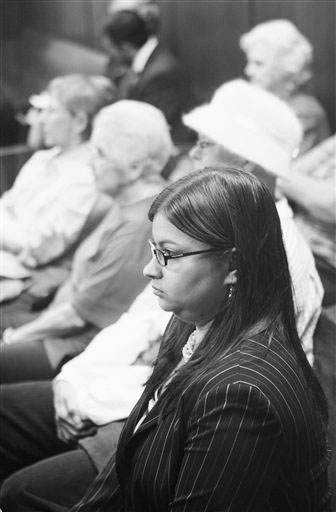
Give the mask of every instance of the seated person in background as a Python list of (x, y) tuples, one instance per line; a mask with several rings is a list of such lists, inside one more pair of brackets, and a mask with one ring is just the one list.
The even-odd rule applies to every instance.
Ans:
[(65, 361), (80, 353), (99, 330), (115, 322), (128, 308), (145, 284), (141, 269), (148, 255), (148, 241), (150, 226), (145, 216), (152, 197), (160, 191), (164, 183), (159, 173), (170, 157), (173, 148), (167, 123), (162, 113), (151, 105), (130, 100), (122, 100), (102, 110), (97, 118), (91, 140), (95, 154), (91, 162), (98, 189), (112, 197), (117, 195), (122, 207), (115, 202), (101, 223), (76, 251), (70, 277), (58, 291), (50, 306), (35, 320), (15, 329), (6, 329), (3, 334), (3, 344), (0, 362), (0, 382), (10, 382), (26, 380), (51, 379)]
[(160, 8), (159, 4), (157, 0), (110, 0), (107, 10), (108, 16), (112, 17), (115, 13), (121, 10), (135, 11), (145, 22), (147, 31), (151, 35), (157, 35), (159, 31), (160, 25)]
[(294, 162), (290, 173), (278, 180), (279, 190), (289, 199), (295, 203), (295, 220), (301, 232), (305, 237), (313, 252), (317, 268), (323, 284), (325, 293), (323, 301), (324, 307), (336, 303), (336, 248), (335, 229), (336, 219), (335, 215), (336, 207), (335, 173), (336, 167), (336, 136), (332, 136), (322, 143)]
[[(128, 312), (123, 314), (116, 323), (102, 330), (82, 353), (64, 365), (54, 381), (20, 383), (1, 386), (0, 430), (2, 434), (0, 440), (0, 482), (16, 471), (6, 482), (1, 490), (0, 505), (5, 510), (19, 512), (27, 507), (27, 495), (34, 496), (35, 506), (39, 500), (56, 501), (61, 489), (62, 503), (71, 506), (83, 496), (87, 487), (108, 461), (116, 446), (116, 442), (123, 423), (143, 391), (143, 386), (150, 373), (149, 369), (157, 354), (160, 339), (172, 314), (161, 309), (149, 284), (131, 306)], [(43, 478), (48, 473), (49, 479)]]
[[(286, 104), (275, 96), (242, 80), (234, 80), (223, 85), (216, 91), (210, 104), (198, 107), (184, 117), (184, 122), (199, 134), (199, 142), (190, 153), (197, 167), (216, 165), (235, 165), (255, 173), (274, 187), (276, 176), (285, 176), (290, 172), (293, 154), (300, 143), (302, 131), (296, 117)], [(292, 283), (298, 333), (309, 361), (313, 362), (313, 333), (320, 314), (323, 290), (315, 265), (312, 253), (307, 243), (300, 233), (293, 219), (293, 213), (286, 200), (283, 198), (276, 203), (281, 223)]]
[(103, 29), (109, 45), (109, 54), (121, 55), (124, 62), (128, 63), (128, 70), (120, 80), (118, 84), (118, 90), (121, 98), (128, 98), (149, 103), (160, 109), (164, 114), (172, 130), (173, 139), (177, 142), (181, 141), (186, 133), (181, 122), (181, 113), (185, 105), (186, 97), (185, 78), (177, 60), (159, 41), (157, 37), (149, 32), (144, 20), (134, 11), (119, 10), (115, 12)]
[(311, 44), (289, 20), (279, 19), (269, 21), (259, 24), (240, 38), (240, 46), (247, 56), (247, 65), (245, 69), (245, 74), (251, 82), (279, 96), (291, 106), (297, 115), (302, 125), (304, 134), (300, 149), (301, 155), (330, 135), (330, 129), (326, 114), (322, 106), (315, 97), (305, 92), (305, 87), (312, 75), (313, 48)]
[[(160, 7), (156, 0), (111, 0), (108, 6), (107, 12), (108, 18), (112, 18), (118, 12), (122, 10), (133, 11), (137, 13), (142, 18), (145, 23), (149, 36), (157, 37), (160, 25)], [(109, 54), (109, 60), (106, 71), (106, 75), (117, 84), (130, 67), (129, 59), (125, 59), (125, 55), (119, 52), (109, 52), (110, 46), (108, 38), (103, 31), (102, 38), (102, 43), (104, 47)]]
[[(163, 309), (175, 314), (165, 332), (157, 360), (144, 392), (127, 420), (118, 443), (117, 451), (90, 487), (81, 502), (72, 508), (71, 512), (105, 512), (116, 510), (163, 512), (170, 510), (200, 511), (211, 510), (288, 510), (322, 512), (327, 510), (330, 497), (327, 475), (329, 456), (327, 442), (327, 413), (323, 393), (304, 354), (296, 331), (290, 278), (279, 218), (270, 192), (256, 177), (239, 169), (227, 168), (209, 168), (189, 175), (165, 189), (151, 205), (149, 216), (152, 221), (152, 258), (144, 270)], [(25, 494), (30, 506), (21, 510), (58, 511), (68, 510), (60, 488), (56, 503)]]
[(12, 188), (3, 195), (0, 201), (1, 229), (0, 248), (18, 256), (21, 262), (30, 267), (35, 267), (44, 265), (64, 255), (69, 248), (77, 242), (83, 228), (98, 199), (93, 172), (90, 165), (91, 153), (88, 141), (91, 132), (93, 119), (101, 108), (115, 100), (114, 91), (110, 82), (104, 77), (87, 77), (79, 75), (68, 75), (53, 79), (47, 88), (48, 98), (48, 108), (44, 109), (43, 126), (43, 134), (46, 145), (52, 149), (36, 152), (22, 168)]

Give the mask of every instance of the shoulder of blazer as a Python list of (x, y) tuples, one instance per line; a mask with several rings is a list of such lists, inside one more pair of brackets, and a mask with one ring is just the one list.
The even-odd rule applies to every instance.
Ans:
[(266, 392), (275, 385), (285, 390), (294, 382), (299, 382), (301, 373), (297, 362), (293, 354), (282, 345), (278, 340), (274, 339), (274, 344), (269, 347), (257, 337), (245, 341), (234, 351), (218, 359), (215, 366), (203, 372), (199, 372), (183, 392), (183, 396), (188, 400), (191, 400), (191, 395), (199, 397), (214, 390), (219, 386), (223, 387), (233, 383), (243, 382), (249, 385), (262, 388)]
[(144, 69), (142, 74), (140, 75), (140, 79), (150, 76), (157, 75), (173, 73), (180, 73), (180, 67), (179, 63), (177, 59), (168, 49), (164, 47), (159, 43), (149, 58)]

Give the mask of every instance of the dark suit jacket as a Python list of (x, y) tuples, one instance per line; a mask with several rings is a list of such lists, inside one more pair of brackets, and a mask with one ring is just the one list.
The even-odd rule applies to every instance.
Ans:
[(95, 511), (160, 512), (170, 511), (203, 512), (248, 512), (316, 512), (328, 510), (329, 494), (326, 474), (329, 458), (323, 426), (294, 356), (274, 339), (271, 348), (267, 348), (264, 340), (259, 337), (254, 340), (247, 340), (238, 350), (218, 361), (216, 368), (202, 375), (196, 375), (193, 381), (177, 400), (176, 404), (164, 409), (159, 421), (160, 398), (134, 434), (134, 429), (147, 406), (148, 398), (144, 394), (130, 416), (121, 435), (115, 462), (111, 461), (100, 475), (85, 499), (86, 504), (75, 509), (81, 512)]
[(169, 51), (160, 44), (154, 49), (142, 73), (138, 75), (127, 84), (128, 74), (121, 80), (119, 85), (121, 94), (124, 98), (146, 102), (156, 107), (162, 111), (172, 129), (173, 138), (176, 140), (182, 139), (186, 130), (182, 125), (181, 118), (182, 111), (185, 111), (187, 107), (185, 103), (187, 98), (186, 81), (184, 74), (177, 60)]

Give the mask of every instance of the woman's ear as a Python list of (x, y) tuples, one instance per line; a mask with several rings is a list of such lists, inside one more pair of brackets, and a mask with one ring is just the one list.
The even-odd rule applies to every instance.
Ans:
[(235, 270), (237, 267), (236, 249), (235, 246), (231, 251), (231, 253), (229, 263), (229, 271)]
[(236, 284), (237, 280), (237, 269), (235, 269), (230, 271), (229, 271), (227, 275), (224, 280), (224, 284), (230, 286)]

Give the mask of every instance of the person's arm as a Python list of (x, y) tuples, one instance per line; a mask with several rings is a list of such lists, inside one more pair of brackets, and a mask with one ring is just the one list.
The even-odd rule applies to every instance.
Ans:
[(298, 172), (292, 171), (289, 175), (283, 178), (279, 178), (277, 183), (280, 191), (288, 198), (294, 201), (303, 208), (310, 213), (317, 219), (336, 224), (336, 219), (335, 215), (336, 207), (336, 200), (335, 181), (330, 179), (328, 180), (317, 180), (311, 177), (303, 175)]
[(281, 423), (266, 397), (258, 389), (247, 384), (235, 383), (224, 387), (220, 385), (202, 396), (189, 419), (187, 437), (174, 496), (169, 511), (201, 512), (205, 510), (217, 510), (235, 512), (246, 510), (254, 510), (258, 502), (266, 502), (279, 475), (282, 457), (287, 456), (283, 448)]
[[(59, 398), (63, 400), (63, 388), (66, 392), (71, 389), (71, 405), (68, 409), (76, 410), (80, 418), (90, 420), (99, 425), (114, 421), (127, 416), (143, 390), (143, 383), (147, 379), (148, 367), (154, 362), (146, 358), (153, 346), (157, 344), (165, 329), (171, 314), (162, 310), (149, 285), (136, 299), (128, 312), (123, 315), (116, 323), (104, 329), (96, 335), (87, 348), (79, 355), (64, 365), (54, 381), (55, 386), (61, 380), (64, 384), (59, 387)], [(141, 359), (138, 365), (132, 366), (141, 353)], [(128, 390), (121, 394), (120, 389)], [(69, 389), (64, 389), (67, 384)]]
[[(63, 254), (78, 238), (93, 208), (98, 196), (94, 184), (94, 179), (91, 168), (83, 160), (86, 155), (84, 147), (84, 157), (79, 155), (80, 162), (65, 156), (60, 157), (57, 163), (53, 160), (56, 155), (56, 150), (38, 151), (23, 167), (12, 189), (5, 194), (0, 203), (3, 216), (1, 241), (2, 247), (19, 255), (21, 262), (28, 266), (33, 267), (48, 263)], [(56, 165), (69, 173), (69, 178), (58, 179), (53, 178), (49, 187), (44, 193), (45, 174)], [(38, 199), (37, 208), (32, 216), (28, 214), (24, 215), (23, 201), (26, 196), (30, 197), (35, 189)], [(42, 201), (45, 192), (50, 202)]]
[(83, 327), (87, 324), (76, 312), (70, 302), (64, 302), (51, 307), (43, 313), (36, 319), (16, 329), (9, 328), (4, 331), (3, 336), (4, 343), (13, 343), (23, 341), (41, 340), (48, 336), (53, 336), (62, 335)]
[[(88, 178), (86, 182), (83, 178), (83, 181), (73, 182), (61, 191), (60, 196), (54, 204), (50, 207), (49, 211), (36, 221), (34, 225), (26, 229), (25, 237), (22, 239), (20, 259), (24, 264), (33, 267), (48, 263), (61, 255), (77, 240), (84, 225), (92, 209), (97, 198), (92, 182)], [(82, 166), (83, 175), (88, 174), (87, 166)]]

